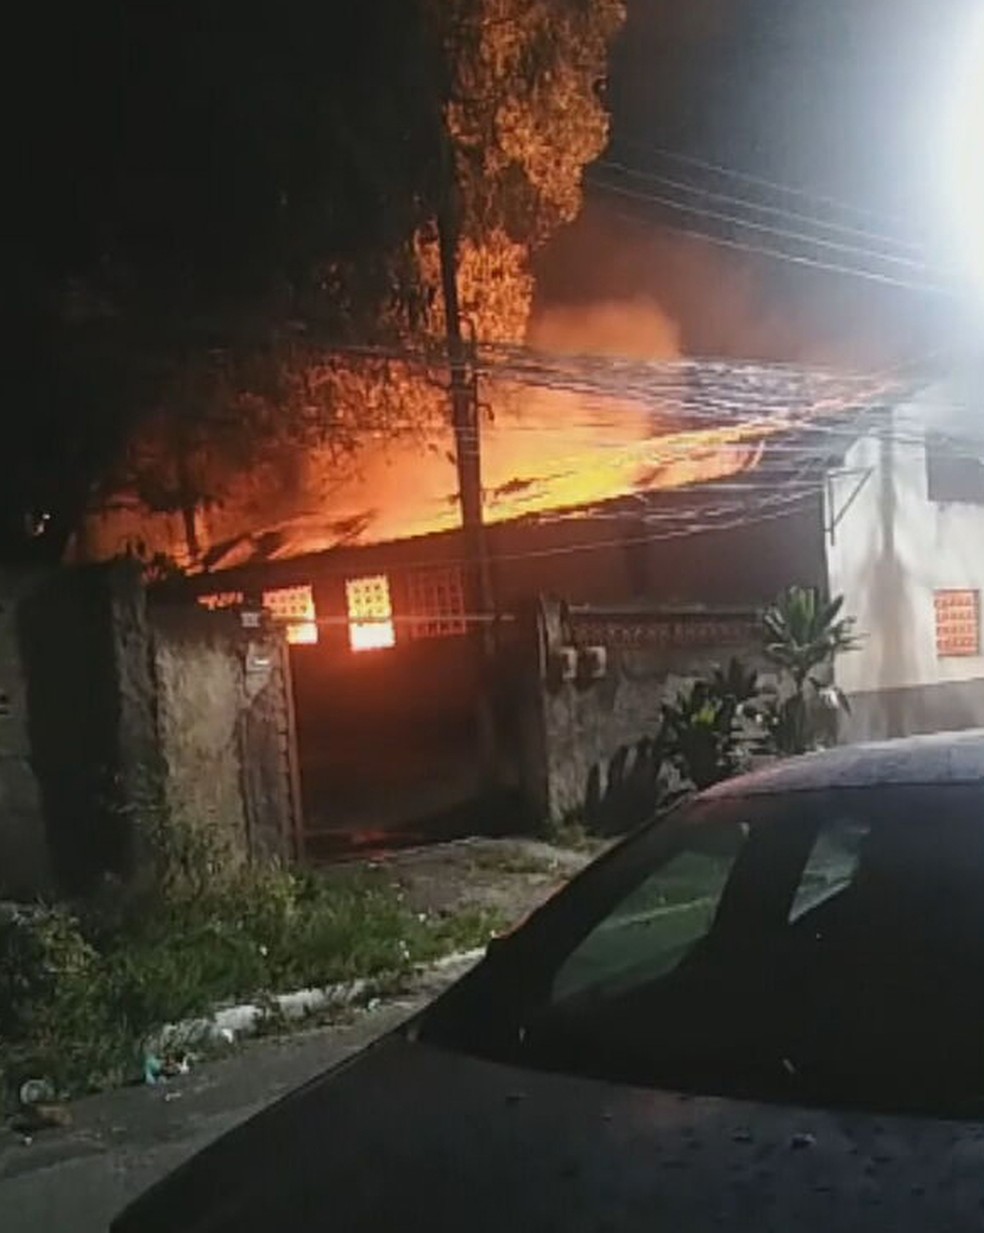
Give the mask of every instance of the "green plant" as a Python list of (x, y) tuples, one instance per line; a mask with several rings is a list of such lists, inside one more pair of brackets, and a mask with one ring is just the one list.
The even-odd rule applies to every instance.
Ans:
[(758, 674), (733, 658), (725, 670), (716, 669), (708, 679), (695, 682), (680, 692), (672, 703), (664, 703), (661, 709), (662, 721), (657, 743), (662, 755), (674, 768), (681, 779), (701, 790), (736, 773), (745, 761), (747, 743), (743, 736), (741, 720), (752, 707), (758, 694)]
[(76, 1093), (115, 1084), (139, 1075), (142, 1043), (165, 1024), (204, 1015), (225, 1001), (245, 999), (263, 1004), (278, 993), (363, 978), (404, 981), (413, 967), (454, 949), (481, 946), (504, 922), (493, 913), (469, 911), (442, 916), (419, 915), (390, 884), (362, 871), (337, 871), (331, 878), (274, 867), (245, 868), (207, 885), (203, 880), (172, 884), (168, 893), (128, 902), (113, 912), (48, 908), (0, 910), (0, 1090), (9, 1100), (24, 1077), (44, 1077), (62, 1091)]
[(768, 658), (787, 673), (798, 691), (810, 680), (819, 688), (823, 685), (813, 676), (817, 671), (830, 666), (838, 655), (856, 649), (860, 644), (853, 618), (841, 616), (844, 600), (842, 595), (825, 602), (817, 589), (791, 586), (764, 612), (762, 620), (765, 634), (764, 652)]
[(860, 646), (853, 618), (842, 616), (843, 596), (824, 601), (817, 589), (791, 586), (762, 614), (764, 654), (782, 673), (779, 693), (763, 709), (766, 727), (776, 750), (785, 755), (805, 752), (819, 743), (823, 727), (823, 717), (829, 716), (832, 707), (849, 710), (846, 697), (830, 680), (835, 658)]

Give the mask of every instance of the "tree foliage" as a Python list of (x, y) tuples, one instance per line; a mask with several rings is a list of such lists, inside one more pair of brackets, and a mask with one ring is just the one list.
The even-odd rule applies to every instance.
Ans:
[[(205, 6), (121, 6), (105, 1), (71, 17), (54, 52), (36, 65), (39, 89), (55, 81), (70, 105), (30, 113), (32, 176), (19, 182), (23, 245), (3, 287), (8, 306), (31, 333), (8, 396), (46, 427), (30, 443), (30, 479), (10, 498), (11, 510), (43, 502), (69, 525), (91, 499), (93, 482), (127, 477), (134, 436), (145, 435), (129, 478), (155, 509), (213, 496), (260, 452), (317, 430), (340, 442), (367, 400), (377, 413), (395, 400), (377, 385), (392, 382), (393, 368), (337, 350), (340, 344), (434, 343), (444, 330), (434, 221), (449, 170), (460, 185), (461, 294), (465, 316), (481, 338), (521, 339), (532, 299), (529, 253), (579, 208), (581, 170), (604, 146), (607, 121), (598, 88), (622, 13), (620, 0), (382, 0), (371, 6), (335, 6), (312, 0), (250, 11), (224, 0)], [(404, 380), (395, 414), (437, 413), (439, 391), (409, 393)], [(162, 475), (151, 476), (156, 441)]]

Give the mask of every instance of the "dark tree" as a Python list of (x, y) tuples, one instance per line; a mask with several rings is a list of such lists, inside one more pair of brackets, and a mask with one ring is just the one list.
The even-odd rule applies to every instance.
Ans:
[[(393, 341), (441, 333), (435, 246), (427, 234), (451, 174), (461, 188), (465, 304), (508, 323), (499, 332), (515, 333), (528, 300), (527, 250), (577, 210), (581, 167), (605, 142), (605, 116), (594, 90), (621, 13), (620, 1), (554, 0), (377, 0), (371, 5), (334, 5), (325, 0), (290, 0), (278, 6), (245, 6), (225, 0), (155, 5), (98, 0), (57, 16), (38, 8), (22, 23), (10, 48), (21, 69), (8, 119), (15, 158), (11, 197), (16, 213), (1, 299), (15, 362), (5, 366), (4, 400), (12, 430), (0, 513), (6, 534), (0, 552), (57, 555), (95, 493), (133, 469), (127, 447), (147, 424), (161, 426), (189, 466), (166, 464), (159, 500), (178, 508), (210, 495), (195, 468), (204, 432), (241, 466), (271, 426), (270, 406), (289, 410), (298, 375), (288, 368), (299, 353), (348, 341)], [(492, 287), (479, 253), (486, 242), (515, 279), (515, 290)], [(44, 535), (31, 535), (33, 511), (50, 514)]]

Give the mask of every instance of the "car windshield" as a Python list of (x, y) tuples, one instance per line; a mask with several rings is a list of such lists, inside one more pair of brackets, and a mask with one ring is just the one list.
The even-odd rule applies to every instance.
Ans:
[(623, 845), (578, 879), (512, 937), (423, 1020), (422, 1036), (438, 1043), (527, 1066), (630, 1083), (746, 1096), (963, 1114), (984, 1111), (984, 804), (979, 788), (946, 786), (847, 790), (697, 801)]

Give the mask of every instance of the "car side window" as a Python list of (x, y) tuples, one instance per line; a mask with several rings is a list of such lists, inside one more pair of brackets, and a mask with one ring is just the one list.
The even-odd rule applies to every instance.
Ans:
[(727, 883), (750, 830), (745, 824), (731, 824), (725, 827), (709, 828), (680, 849), (630, 893), (578, 945), (555, 974), (550, 1000), (555, 1006), (587, 990), (610, 996), (635, 984), (653, 981), (671, 973), (711, 930)]
[(789, 923), (793, 924), (807, 914), (846, 890), (854, 880), (860, 864), (862, 847), (870, 831), (870, 823), (848, 816), (839, 816), (824, 822), (816, 836), (798, 884), (788, 916)]

